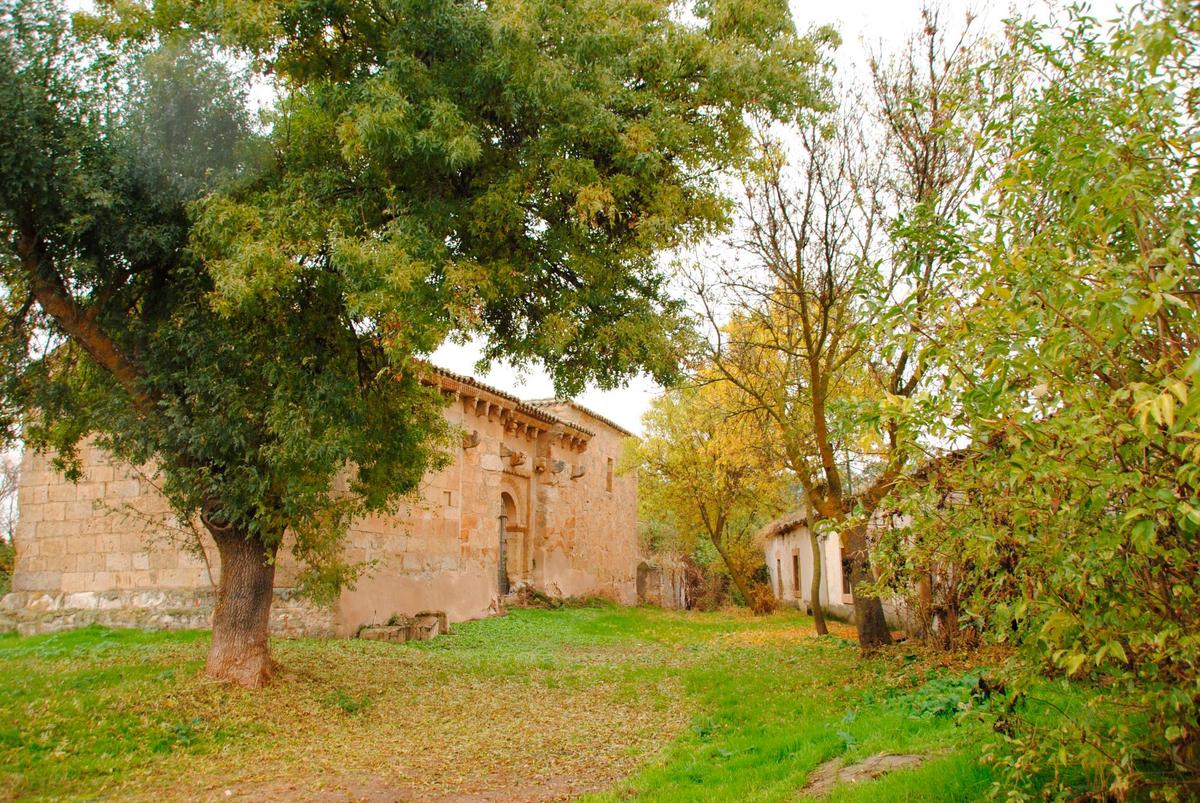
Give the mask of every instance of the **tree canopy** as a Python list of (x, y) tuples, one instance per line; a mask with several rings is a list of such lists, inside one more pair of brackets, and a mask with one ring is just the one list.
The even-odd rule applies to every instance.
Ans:
[(675, 551), (687, 555), (697, 552), (697, 538), (702, 538), (715, 550), (728, 575), (746, 603), (760, 611), (772, 609), (773, 593), (754, 577), (763, 564), (759, 531), (771, 518), (785, 511), (789, 506), (788, 479), (777, 458), (769, 438), (753, 417), (742, 414), (730, 399), (731, 388), (725, 382), (687, 386), (658, 398), (644, 417), (645, 437), (635, 444), (627, 459), (628, 467), (639, 471), (639, 501), (644, 525), (675, 533)]
[[(998, 737), (984, 748), (987, 759), (1009, 769), (1004, 782), (1011, 794), (1070, 800), (1082, 794), (1174, 800), (1194, 796), (1200, 765), (1200, 709), (1196, 670), (1200, 485), (1197, 230), (1200, 33), (1193, 4), (1166, 0), (1142, 4), (1108, 24), (1076, 8), (1052, 24), (1013, 19), (993, 42), (949, 37), (929, 11), (914, 44), (894, 58), (874, 58), (864, 114), (816, 115), (784, 138), (767, 128), (757, 169), (746, 172), (741, 233), (730, 258), (696, 274), (712, 337), (697, 375), (733, 385), (737, 410), (759, 418), (816, 513), (848, 535), (855, 600), (887, 593), (907, 602), (911, 631), (943, 649), (992, 642), (1015, 648), (996, 673), (1007, 698), (987, 711)], [(1034, 706), (1049, 706), (1061, 714), (1053, 727), (1034, 726)], [(852, 492), (840, 456), (848, 450), (861, 473)], [(858, 607), (860, 642), (871, 619)]]
[(903, 488), (896, 498), (913, 523), (885, 543), (886, 580), (908, 583), (914, 567), (933, 567), (944, 623), (1021, 649), (1007, 676), (1014, 702), (1043, 705), (1046, 675), (1086, 693), (1088, 704), (1044, 731), (1033, 728), (1017, 706), (1000, 718), (1006, 744), (993, 756), (1013, 768), (1007, 780), (1016, 788), (1048, 783), (1054, 795), (1074, 795), (1069, 772), (1049, 783), (1031, 769), (1083, 767), (1095, 788), (1117, 798), (1145, 794), (1176, 800), (1194, 793), (1200, 758), (1197, 660), (1200, 507), (1199, 392), (1200, 290), (1197, 265), (1200, 152), (1197, 141), (1200, 33), (1194, 10), (1183, 3), (1149, 4), (1110, 28), (1076, 12), (1058, 33), (1030, 23), (1010, 28), (1010, 47), (988, 70), (1023, 70), (1010, 124), (989, 130), (990, 148), (1012, 155), (994, 177), (978, 220), (962, 232), (969, 254), (963, 266), (975, 303), (962, 306), (944, 340), (931, 353), (944, 381), (915, 417), (971, 446)]
[[(8, 0), (0, 8), (0, 95), (11, 120), (0, 133), (0, 225), (6, 244), (0, 266), (8, 322), (2, 342), (7, 435), (56, 452), (66, 469), (85, 435), (134, 465), (153, 461), (177, 516), (200, 517), (220, 549), (223, 564), (209, 671), (253, 686), (267, 678), (266, 629), (274, 555), (287, 531), (308, 571), (305, 587), (328, 596), (356, 574), (340, 557), (340, 537), (352, 516), (393, 506), (440, 458), (441, 399), (422, 385), (422, 358), (451, 336), (485, 335), (492, 355), (545, 364), (564, 394), (591, 382), (608, 387), (641, 370), (665, 381), (675, 376), (680, 315), (657, 254), (724, 226), (729, 212), (717, 176), (748, 156), (748, 114), (786, 117), (816, 102), (821, 54), (832, 33), (796, 34), (784, 3), (705, 2), (684, 11), (666, 2), (436, 2), (104, 3), (71, 24), (56, 5)], [(274, 89), (258, 124), (248, 114), (247, 94), (257, 81)]]

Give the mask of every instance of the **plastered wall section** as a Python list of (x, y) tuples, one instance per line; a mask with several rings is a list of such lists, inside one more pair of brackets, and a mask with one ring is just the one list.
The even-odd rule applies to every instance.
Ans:
[[(813, 566), (810, 530), (802, 526), (785, 535), (767, 538), (764, 547), (765, 557), (777, 598), (802, 610), (808, 610)], [(839, 539), (830, 537), (821, 540), (822, 575), (821, 600), (826, 613), (843, 620), (854, 621), (853, 597), (842, 572), (842, 548)], [(883, 602), (884, 613), (890, 625), (899, 628), (905, 627), (907, 613), (900, 598), (885, 598)], [(889, 526), (885, 517), (878, 517), (871, 522), (871, 528)], [(798, 591), (796, 587), (793, 556), (798, 558), (800, 573)]]
[[(766, 559), (776, 594), (781, 601), (794, 604), (803, 610), (808, 606), (813, 569), (811, 535), (807, 528), (801, 527), (786, 535), (769, 539), (766, 544)], [(844, 585), (841, 563), (841, 548), (836, 538), (824, 538), (820, 546), (822, 566), (821, 602), (828, 610), (845, 615), (852, 615), (852, 599)], [(798, 558), (800, 573), (798, 587), (796, 578), (794, 558)]]

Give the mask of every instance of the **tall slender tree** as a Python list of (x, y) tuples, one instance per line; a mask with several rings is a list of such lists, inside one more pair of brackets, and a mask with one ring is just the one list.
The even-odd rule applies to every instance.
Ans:
[[(970, 36), (949, 37), (935, 13), (926, 11), (920, 33), (893, 60), (872, 62), (873, 91), (861, 102), (851, 92), (834, 112), (813, 116), (785, 135), (769, 130), (760, 139), (761, 158), (746, 176), (742, 234), (733, 244), (736, 259), (696, 270), (694, 286), (714, 335), (706, 358), (725, 380), (740, 388), (747, 413), (756, 415), (776, 433), (787, 464), (806, 494), (814, 531), (826, 527), (838, 533), (849, 560), (859, 641), (865, 648), (891, 641), (869, 559), (868, 524), (911, 461), (917, 433), (902, 433), (904, 407), (915, 402), (928, 383), (927, 349), (937, 344), (945, 305), (961, 297), (953, 285), (960, 277), (952, 268), (961, 248), (953, 233), (980, 168), (975, 143), (990, 118), (981, 112), (980, 93), (973, 68), (983, 54), (972, 51)], [(739, 323), (731, 327), (723, 321), (730, 302)], [(854, 463), (865, 481), (851, 488)], [(819, 594), (820, 580), (814, 575), (813, 595)]]

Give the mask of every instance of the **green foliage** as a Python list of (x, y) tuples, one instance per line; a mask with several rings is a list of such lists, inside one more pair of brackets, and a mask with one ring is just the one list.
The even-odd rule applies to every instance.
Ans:
[(917, 689), (896, 699), (895, 703), (909, 712), (914, 718), (923, 719), (954, 716), (969, 710), (986, 695), (981, 689), (980, 676), (976, 673), (970, 672), (958, 676), (947, 675), (931, 679)]
[(1060, 30), (1017, 24), (1010, 29), (1010, 50), (980, 74), (983, 81), (1018, 75), (1011, 117), (989, 130), (990, 148), (1011, 156), (988, 181), (977, 219), (959, 233), (966, 248), (960, 265), (972, 280), (957, 326), (935, 354), (945, 382), (911, 417), (930, 433), (974, 447), (928, 466), (900, 499), (912, 525), (891, 534), (886, 573), (904, 584), (928, 572), (963, 589), (951, 606), (941, 601), (942, 628), (969, 628), (1020, 648), (1006, 681), (1015, 705), (1054, 677), (1063, 690), (1087, 689), (1086, 704), (1062, 710), (1054, 727), (1037, 726), (1019, 713), (1003, 722), (1006, 748), (995, 755), (1008, 769), (1007, 782), (1031, 795), (1071, 800), (1084, 788), (1101, 795), (1179, 799), (1194, 795), (1200, 770), (1200, 573), (1196, 547), (1200, 524), (1200, 295), (1195, 258), (1200, 241), (1200, 141), (1195, 136), (1200, 86), (1200, 28), (1191, 5), (1169, 1), (1149, 4), (1113, 28), (1077, 14)]
[[(10, 303), (3, 378), (5, 400), (29, 417), (22, 433), (28, 446), (55, 448), (69, 474), (78, 439), (93, 432), (101, 445), (137, 466), (153, 459), (176, 514), (186, 520), (205, 507), (274, 551), (286, 527), (297, 536), (295, 551), (309, 569), (301, 584), (320, 598), (353, 575), (339, 558), (338, 538), (351, 514), (381, 508), (416, 485), (428, 464), (437, 463), (428, 434), (443, 431), (439, 402), (412, 377), (384, 378), (387, 361), (369, 336), (352, 329), (336, 281), (318, 273), (249, 311), (222, 315), (214, 306), (212, 277), (190, 247), (189, 205), (202, 193), (237, 184), (252, 163), (235, 158), (259, 147), (240, 102), (241, 90), (231, 75), (199, 45), (176, 43), (158, 50), (127, 55), (91, 51), (71, 37), (54, 11), (11, 3), (0, 10), (6, 98), (16, 123), (6, 130), (3, 196), (0, 215), (9, 245), (0, 264)], [(347, 464), (358, 467), (347, 494), (330, 495), (330, 487)], [(117, 81), (107, 63), (115, 59), (129, 80)]]
[[(0, 303), (9, 323), (0, 339), (0, 425), (35, 448), (54, 448), (61, 468), (77, 474), (76, 447), (88, 434), (122, 460), (155, 466), (177, 517), (233, 528), (274, 554), (286, 530), (294, 535), (303, 591), (327, 600), (360, 569), (341, 561), (340, 539), (352, 516), (392, 508), (445, 458), (441, 395), (423, 385), (423, 358), (449, 337), (486, 336), (491, 356), (546, 363), (564, 394), (593, 381), (606, 388), (641, 370), (671, 380), (684, 323), (656, 255), (715, 231), (727, 218), (718, 175), (746, 157), (747, 113), (784, 117), (816, 102), (817, 68), (829, 31), (798, 37), (783, 3), (698, 3), (690, 15), (668, 2), (306, 2), (101, 3), (70, 25), (56, 3), (0, 2), (0, 97), (10, 121), (0, 133)], [(247, 111), (248, 86), (268, 81), (277, 93), (256, 126)]]
[(207, 257), (224, 307), (240, 307), (303, 280), (311, 261), (326, 262), (343, 282), (348, 315), (374, 323), (388, 353), (428, 352), (452, 331), (487, 336), (490, 357), (545, 361), (563, 394), (579, 391), (589, 379), (608, 387), (643, 368), (664, 379), (673, 376), (675, 349), (669, 338), (683, 325), (655, 257), (661, 250), (696, 241), (725, 223), (727, 209), (713, 169), (738, 163), (747, 155), (747, 111), (783, 118), (816, 101), (814, 69), (830, 31), (797, 37), (784, 3), (704, 2), (682, 16), (669, 2), (506, 2), (481, 5), (448, 0), (426, 3), (393, 0), (315, 5), (308, 2), (161, 4), (144, 14), (115, 3), (87, 25), (117, 38), (154, 31), (205, 31), (253, 58), (257, 69), (287, 90), (272, 119), (274, 167), (258, 186), (206, 202), (198, 212), (198, 246)]

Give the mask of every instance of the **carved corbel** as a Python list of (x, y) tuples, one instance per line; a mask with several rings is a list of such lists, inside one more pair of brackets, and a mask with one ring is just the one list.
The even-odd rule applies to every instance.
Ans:
[(535, 471), (540, 474), (548, 472), (552, 474), (558, 474), (565, 470), (566, 466), (565, 461), (557, 460), (547, 457), (538, 457), (535, 462)]
[(501, 457), (508, 459), (511, 466), (516, 467), (526, 463), (526, 453), (519, 451), (515, 451), (502, 444), (501, 447)]
[(482, 440), (478, 430), (474, 430), (469, 434), (465, 434), (463, 437), (462, 447), (464, 450), (473, 448), (478, 446)]
[(573, 467), (571, 474), (571, 479), (574, 480), (584, 476), (586, 473), (586, 466), (581, 464)]

